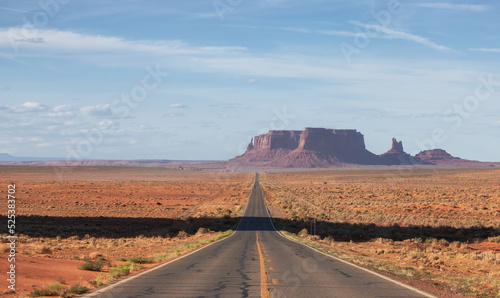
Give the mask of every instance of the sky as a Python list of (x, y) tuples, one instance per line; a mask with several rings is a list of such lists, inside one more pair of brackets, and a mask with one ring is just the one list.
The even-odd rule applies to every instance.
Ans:
[(389, 150), (392, 137), (402, 140), (406, 152), (413, 154), (426, 149), (441, 148), (455, 156), (475, 160), (500, 162), (500, 7), (498, 1), (441, 1), (225, 0), (156, 1), (62, 0), (16, 1), (0, 0), (0, 152), (15, 156), (84, 159), (151, 159), (224, 160), (242, 154), (252, 137), (275, 129), (300, 130), (309, 127), (356, 129), (364, 135), (366, 148), (377, 155)]

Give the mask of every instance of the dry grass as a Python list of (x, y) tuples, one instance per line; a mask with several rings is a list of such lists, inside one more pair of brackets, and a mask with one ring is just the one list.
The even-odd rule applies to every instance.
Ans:
[[(387, 272), (440, 285), (461, 293), (481, 297), (495, 297), (500, 294), (500, 245), (497, 241), (500, 229), (500, 175), (498, 170), (413, 170), (403, 174), (393, 171), (342, 171), (295, 173), (263, 173), (260, 178), (269, 204), (282, 218), (274, 220), (289, 235), (314, 243), (343, 258)], [(317, 218), (316, 236), (309, 236), (312, 232), (310, 223), (312, 218)]]
[[(0, 184), (16, 183), (16, 210), (18, 222), (16, 229), (18, 236), (16, 248), (18, 256), (25, 256), (35, 261), (47, 258), (61, 260), (82, 260), (72, 270), (79, 271), (85, 260), (101, 260), (100, 273), (96, 272), (96, 278), (88, 281), (68, 280), (64, 290), (70, 289), (70, 285), (80, 283), (89, 288), (96, 287), (133, 272), (176, 257), (200, 246), (230, 234), (244, 210), (252, 185), (253, 173), (225, 173), (190, 170), (178, 170), (155, 168), (125, 168), (87, 167), (64, 169), (64, 176), (55, 175), (62, 169), (49, 167), (0, 167)], [(18, 294), (29, 294), (34, 284), (42, 294), (54, 280), (44, 280), (44, 272), (36, 272), (37, 280), (24, 285), (21, 278), (17, 284)], [(8, 251), (7, 234), (1, 234), (0, 239), (0, 249), (4, 254)], [(23, 269), (29, 270), (30, 263), (22, 263)]]

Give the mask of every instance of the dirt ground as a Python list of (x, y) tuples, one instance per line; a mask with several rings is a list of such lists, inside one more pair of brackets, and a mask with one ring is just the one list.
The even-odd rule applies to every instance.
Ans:
[(500, 297), (500, 287), (500, 171), (471, 169), (432, 170), (345, 171), (324, 171), (285, 173), (262, 173), (260, 179), (277, 226), (292, 237), (297, 237), (321, 247), (342, 258), (395, 275), (438, 286), (456, 293), (481, 297)]
[[(52, 288), (67, 288), (79, 284), (91, 289), (96, 281), (106, 283), (111, 281), (109, 272), (130, 265), (130, 258), (148, 258), (147, 262), (135, 261), (130, 270), (130, 274), (185, 253), (224, 235), (234, 226), (237, 217), (242, 215), (252, 186), (254, 173), (233, 173), (157, 168), (100, 167), (26, 167), (0, 166), (0, 185), (3, 198), (7, 196), (8, 184), (16, 184), (16, 214), (16, 293), (9, 294), (6, 278), (0, 278), (0, 291), (6, 297), (27, 297), (33, 289)], [(0, 247), (0, 267), (7, 272), (9, 251), (7, 233), (2, 233)], [(87, 261), (103, 261), (103, 267), (97, 271), (80, 270)], [(7, 203), (0, 207), (2, 214), (7, 214)], [(2, 219), (7, 225), (7, 218), (3, 215)]]

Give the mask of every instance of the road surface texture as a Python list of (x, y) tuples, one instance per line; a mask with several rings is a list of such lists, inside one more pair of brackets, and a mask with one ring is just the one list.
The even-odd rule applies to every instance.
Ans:
[(309, 298), (324, 297), (434, 297), (421, 291), (388, 279), (356, 266), (327, 256), (303, 245), (286, 239), (276, 231), (271, 221), (256, 174), (255, 183), (244, 215), (236, 231), (233, 235), (186, 256), (89, 294), (87, 297), (229, 297), (305, 297)]

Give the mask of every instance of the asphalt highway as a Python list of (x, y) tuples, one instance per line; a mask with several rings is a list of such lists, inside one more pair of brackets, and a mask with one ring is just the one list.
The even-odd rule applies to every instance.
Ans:
[(255, 182), (245, 213), (233, 235), (210, 245), (191, 254), (109, 286), (87, 295), (89, 297), (244, 297), (354, 297), (435, 297), (426, 293), (351, 264), (332, 258), (303, 245), (284, 238), (274, 228), (264, 201), (257, 174)]

